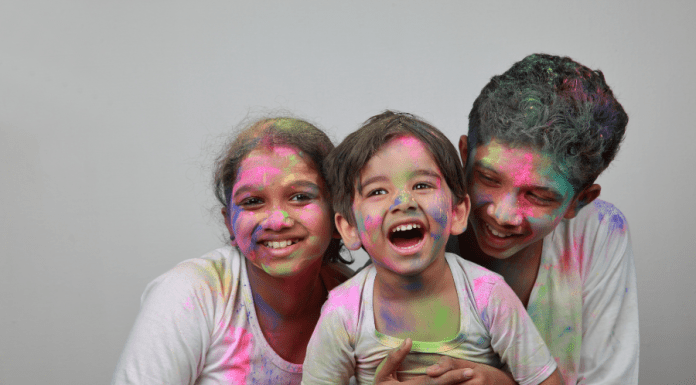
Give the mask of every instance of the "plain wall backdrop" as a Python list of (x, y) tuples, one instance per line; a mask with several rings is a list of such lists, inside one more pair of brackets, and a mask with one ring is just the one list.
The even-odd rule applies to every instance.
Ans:
[(600, 68), (630, 116), (626, 139), (616, 160), (599, 179), (603, 198), (619, 206), (630, 222), (638, 278), (641, 340), (641, 384), (696, 384), (696, 331), (694, 236), (686, 233), (696, 225), (694, 123), (696, 4), (686, 1), (345, 1), (30, 1), (0, 3), (0, 384), (108, 384), (139, 307), (140, 296), (147, 283), (184, 259), (196, 257), (224, 243), (224, 228), (210, 188), (211, 165), (222, 138), (247, 115), (282, 108), (319, 125), (338, 142), (367, 118), (388, 108), (417, 114), (444, 131), (454, 143), (466, 130), (468, 113), (476, 96), (489, 79), (532, 52), (567, 55), (592, 68)]

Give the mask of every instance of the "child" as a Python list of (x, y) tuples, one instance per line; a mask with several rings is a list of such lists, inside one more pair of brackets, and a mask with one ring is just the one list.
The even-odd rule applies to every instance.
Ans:
[(491, 79), (478, 96), (469, 115), (469, 135), (460, 137), (460, 152), (467, 169), (467, 182), (472, 204), (469, 230), (458, 237), (458, 243), (451, 248), (464, 257), (502, 275), (526, 306), (531, 317), (558, 363), (567, 384), (638, 384), (639, 337), (636, 277), (628, 225), (622, 213), (611, 204), (597, 199), (601, 190), (595, 180), (615, 157), (625, 133), (628, 116), (608, 85), (601, 71), (594, 71), (570, 58), (535, 53), (514, 64), (508, 71)]
[(463, 172), (454, 147), (440, 131), (410, 115), (388, 111), (370, 119), (358, 130), (350, 135), (330, 154), (325, 164), (334, 202), (336, 225), (347, 247), (354, 250), (363, 246), (374, 263), (330, 293), (309, 345), (303, 375), (303, 384), (347, 383), (353, 374), (360, 383), (372, 383), (377, 367), (390, 350), (399, 347), (406, 338), (413, 338), (412, 350), (398, 374), (400, 380), (421, 374), (443, 354), (496, 366), (507, 364), (519, 384), (560, 383), (555, 363), (519, 301), (500, 276), (444, 251), (449, 234), (459, 234), (465, 229), (469, 208), (469, 199), (464, 189)]
[(217, 161), (214, 184), (216, 196), (222, 205), (222, 213), (232, 244), (213, 251), (201, 257), (184, 261), (149, 284), (142, 297), (142, 306), (113, 378), (112, 384), (262, 384), (300, 384), (306, 346), (329, 290), (345, 280), (350, 273), (338, 253), (340, 242), (335, 236), (329, 196), (321, 169), (322, 160), (334, 146), (325, 134), (307, 122), (289, 118), (262, 119), (241, 132)]

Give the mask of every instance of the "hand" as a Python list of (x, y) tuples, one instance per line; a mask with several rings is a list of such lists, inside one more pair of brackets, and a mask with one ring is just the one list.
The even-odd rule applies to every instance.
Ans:
[[(407, 381), (401, 382), (397, 379), (396, 372), (398, 368), (410, 351), (412, 344), (411, 338), (407, 338), (399, 348), (392, 350), (377, 368), (374, 380), (374, 385), (390, 385), (397, 384), (420, 385), (444, 385), (469, 384), (468, 380), (471, 378), (474, 372), (471, 368), (454, 368), (445, 370), (443, 366), (439, 366), (441, 362), (428, 368), (428, 375), (421, 376)], [(439, 367), (433, 370), (433, 375), (430, 374), (430, 370), (438, 365)]]
[(454, 359), (448, 356), (444, 356), (439, 359), (438, 363), (427, 368), (426, 372), (429, 377), (438, 378), (447, 373), (457, 370), (471, 370), (471, 375), (469, 379), (466, 383), (468, 385), (513, 385), (517, 384), (510, 374), (494, 367), (484, 364), (476, 363), (460, 359)]

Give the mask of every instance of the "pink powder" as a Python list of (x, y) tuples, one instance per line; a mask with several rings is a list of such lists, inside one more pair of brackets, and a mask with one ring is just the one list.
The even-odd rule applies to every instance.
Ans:
[(229, 344), (229, 348), (223, 359), (228, 369), (225, 374), (225, 378), (234, 384), (246, 384), (246, 377), (250, 370), (250, 355), (252, 348), (252, 334), (243, 328), (230, 327), (225, 336), (225, 342)]
[(485, 275), (474, 279), (474, 293), (476, 305), (479, 312), (486, 308), (489, 302), (492, 290), (496, 281), (496, 277), (492, 275)]

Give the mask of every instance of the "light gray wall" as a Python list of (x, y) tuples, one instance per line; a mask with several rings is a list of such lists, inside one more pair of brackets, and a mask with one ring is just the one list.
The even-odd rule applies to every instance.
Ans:
[(488, 79), (531, 52), (568, 55), (593, 68), (601, 68), (630, 116), (627, 138), (615, 163), (601, 178), (603, 198), (616, 204), (629, 217), (638, 272), (641, 332), (641, 379), (643, 384), (694, 384), (695, 321), (694, 248), (695, 187), (693, 168), (696, 163), (693, 92), (696, 88), (695, 4), (684, 1), (514, 1), (197, 1), (45, 1), (2, 1), (0, 15), (0, 384), (107, 384), (139, 307), (139, 298), (145, 284), (183, 259), (195, 257), (222, 244), (223, 229), (208, 186), (211, 162), (220, 137), (250, 112), (282, 108), (317, 123), (339, 140), (366, 119), (387, 107), (418, 114), (443, 130), (454, 142), (464, 132), (471, 103)]

